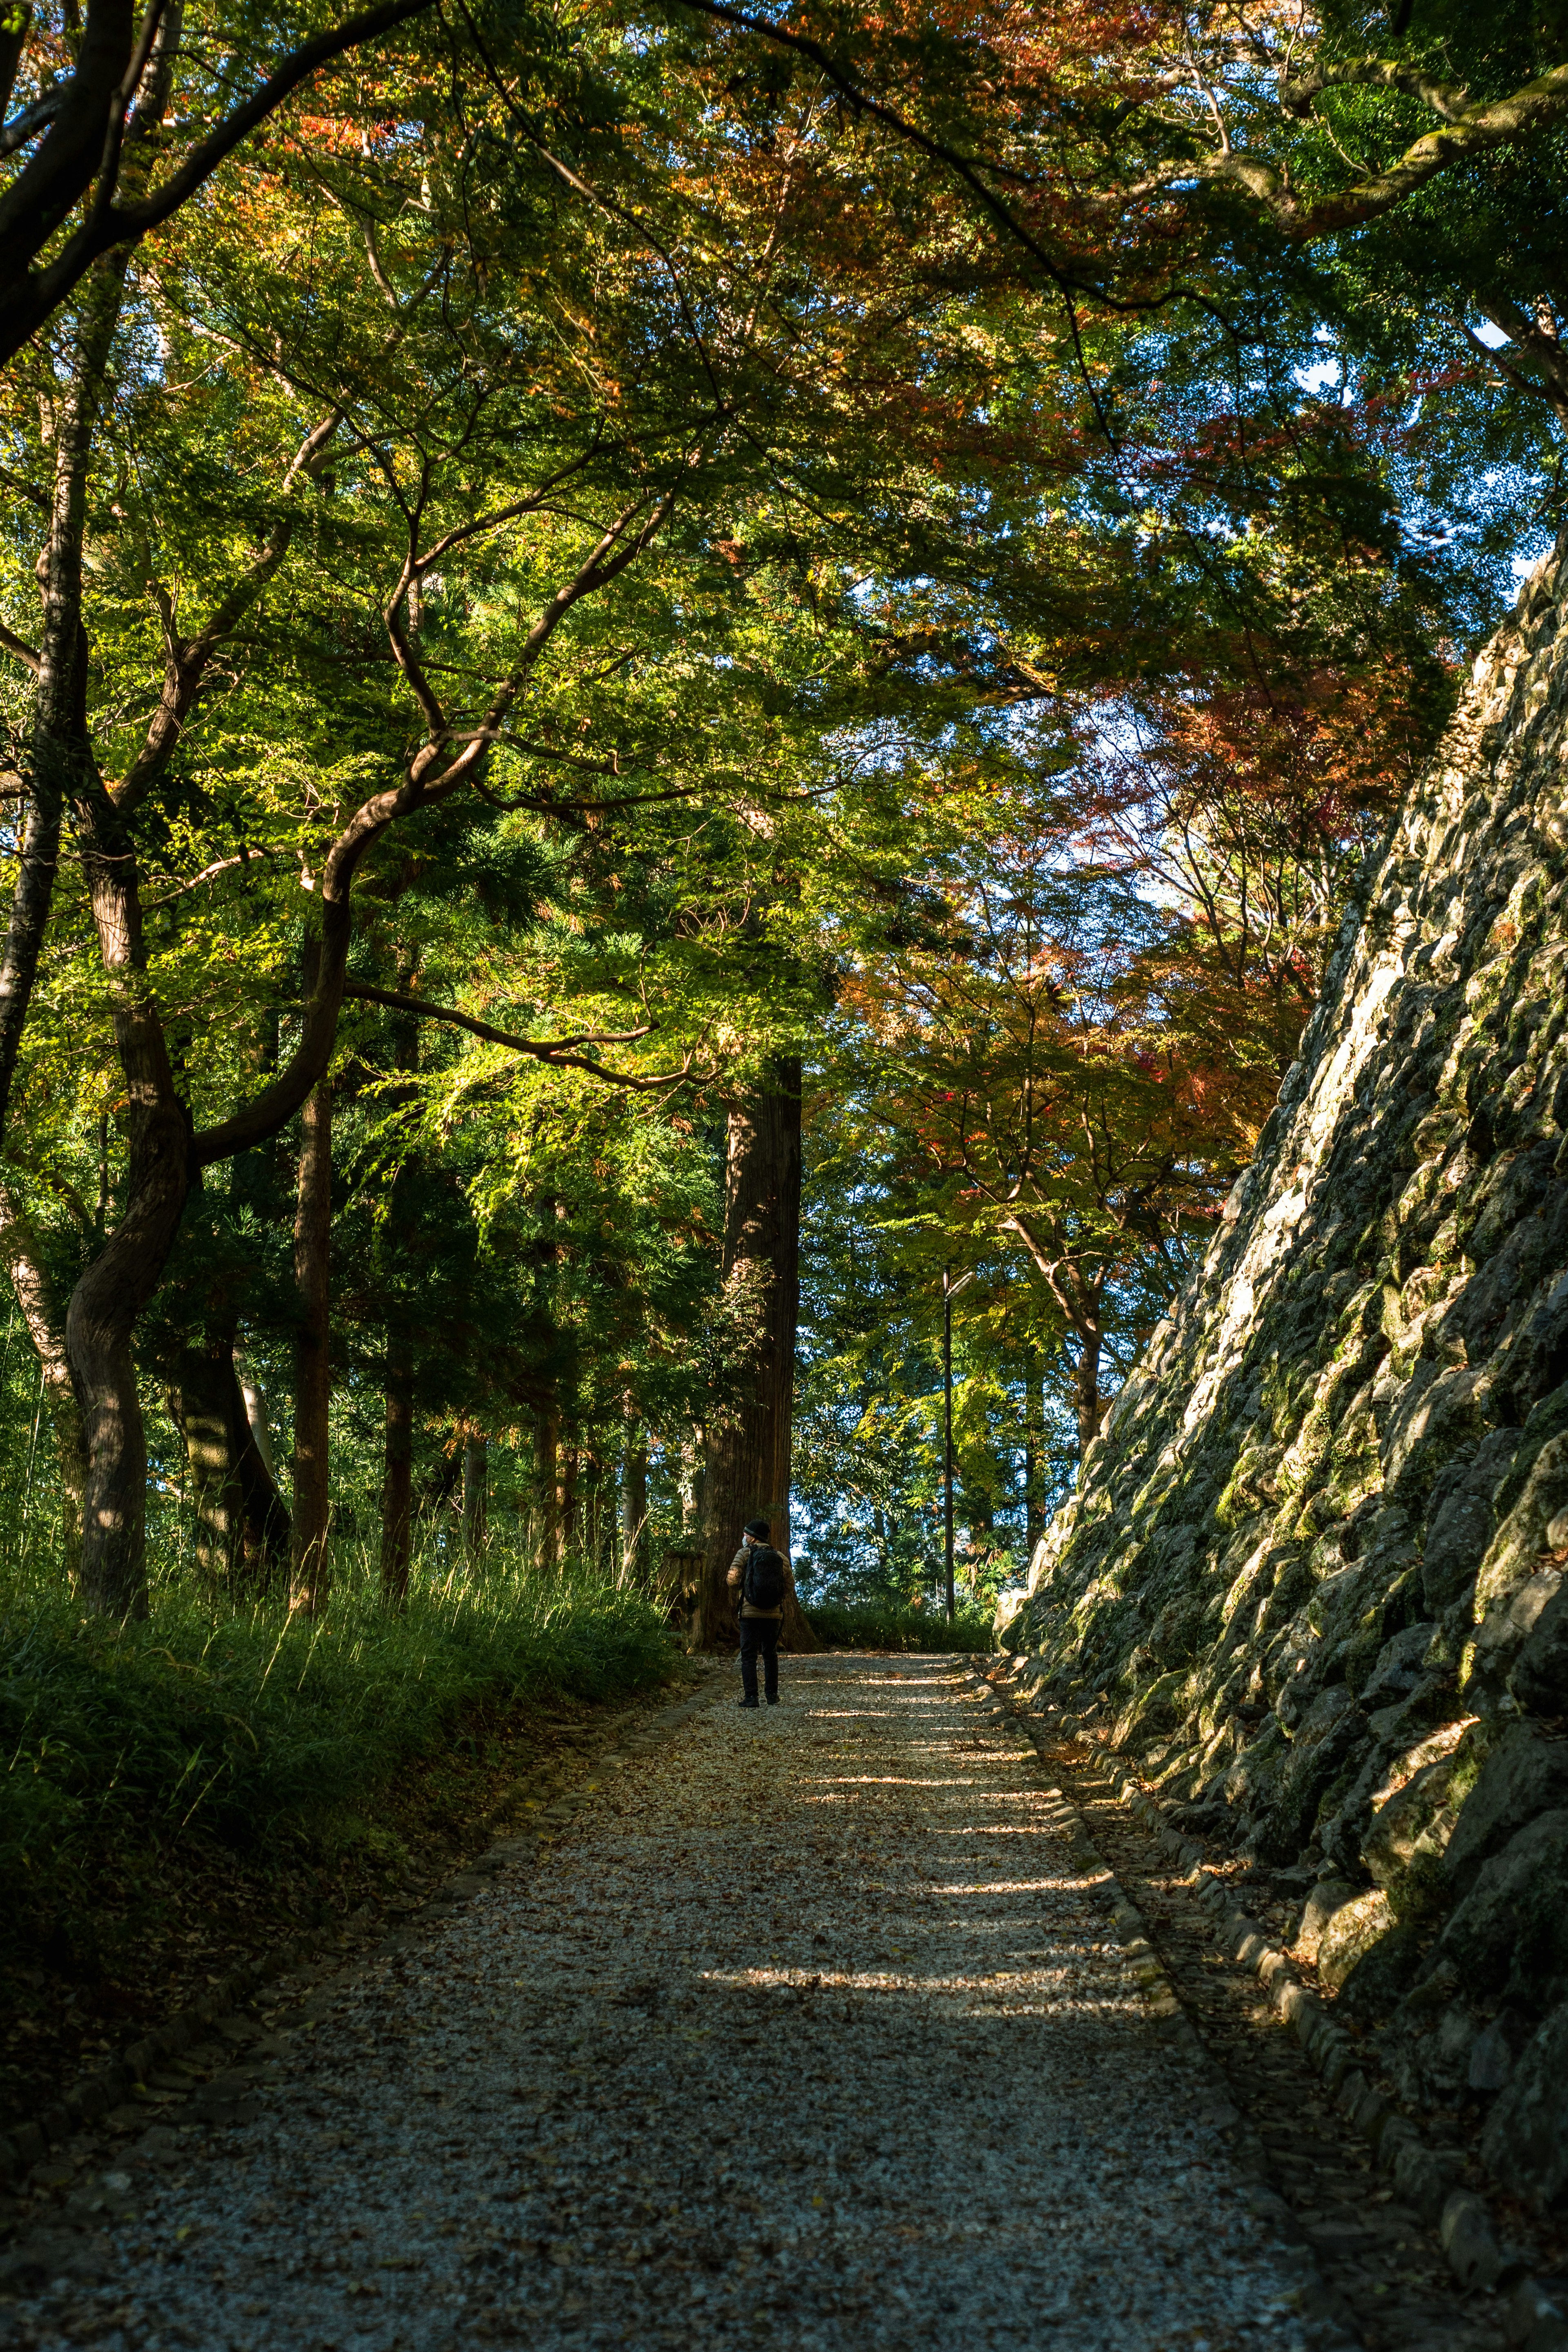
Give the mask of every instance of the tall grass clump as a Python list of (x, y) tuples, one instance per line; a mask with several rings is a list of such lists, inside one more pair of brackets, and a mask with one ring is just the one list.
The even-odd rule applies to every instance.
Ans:
[(14, 1564), (0, 1585), (0, 1879), (9, 1897), (0, 1934), (24, 1932), (118, 1857), (146, 1857), (182, 1840), (201, 1839), (237, 1850), (318, 1848), (412, 1763), (482, 1741), (482, 1725), (528, 1700), (609, 1698), (659, 1680), (671, 1668), (671, 1643), (649, 1600), (582, 1573), (541, 1572), (501, 1558), (474, 1574), (430, 1560), (415, 1569), (405, 1609), (388, 1611), (369, 1560), (339, 1558), (328, 1611), (316, 1622), (290, 1616), (282, 1597), (239, 1604), (201, 1597), (174, 1577), (157, 1582), (151, 1622), (120, 1628), (83, 1618), (69, 1593)]
[(986, 1653), (995, 1646), (994, 1619), (988, 1611), (960, 1608), (952, 1624), (940, 1611), (883, 1600), (836, 1601), (827, 1598), (804, 1601), (812, 1626), (828, 1647), (898, 1651)]

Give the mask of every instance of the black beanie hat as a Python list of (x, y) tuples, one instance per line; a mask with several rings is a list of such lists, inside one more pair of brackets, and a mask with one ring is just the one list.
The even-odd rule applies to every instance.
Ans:
[(763, 1540), (768, 1539), (771, 1532), (769, 1520), (760, 1517), (747, 1520), (743, 1532)]

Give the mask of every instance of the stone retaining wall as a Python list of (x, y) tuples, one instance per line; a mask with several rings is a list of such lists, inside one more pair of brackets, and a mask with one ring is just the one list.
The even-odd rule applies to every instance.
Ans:
[(1101, 1711), (1184, 1826), (1239, 1848), (1300, 1891), (1321, 1978), (1376, 2036), (1383, 2063), (1413, 2102), (1490, 2102), (1483, 2151), (1499, 2181), (1545, 2209), (1568, 2193), (1568, 554), (1561, 548), (1531, 576), (1513, 616), (1484, 651), (1439, 757), (1366, 877), (1297, 1062), (1203, 1263), (1150, 1344), (1084, 1463), (1078, 1491), (1042, 1538), (1009, 1646), (1028, 1648), (1051, 1691)]

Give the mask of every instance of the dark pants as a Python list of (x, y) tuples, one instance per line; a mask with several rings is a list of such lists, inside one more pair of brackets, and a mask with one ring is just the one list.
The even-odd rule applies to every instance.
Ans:
[(741, 1671), (745, 1698), (754, 1704), (758, 1698), (758, 1655), (760, 1651), (763, 1661), (766, 1695), (770, 1703), (778, 1696), (778, 1646), (781, 1627), (781, 1619), (743, 1616), (739, 1622)]

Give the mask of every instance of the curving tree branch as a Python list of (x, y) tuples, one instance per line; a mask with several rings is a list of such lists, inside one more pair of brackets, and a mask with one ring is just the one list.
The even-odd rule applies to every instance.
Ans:
[[(43, 138), (0, 197), (0, 362), (12, 357), (32, 339), (99, 256), (116, 247), (134, 243), (178, 211), (246, 138), (320, 67), (428, 11), (436, 0), (382, 0), (293, 48), (248, 98), (233, 107), (161, 184), (128, 203), (117, 202), (119, 164), (127, 116), (164, 17), (162, 0), (155, 0), (138, 33), (130, 0), (89, 0), (72, 75), (0, 131), (0, 153), (17, 151), (43, 131)], [(86, 215), (49, 259), (40, 257), (90, 191), (93, 198)]]

